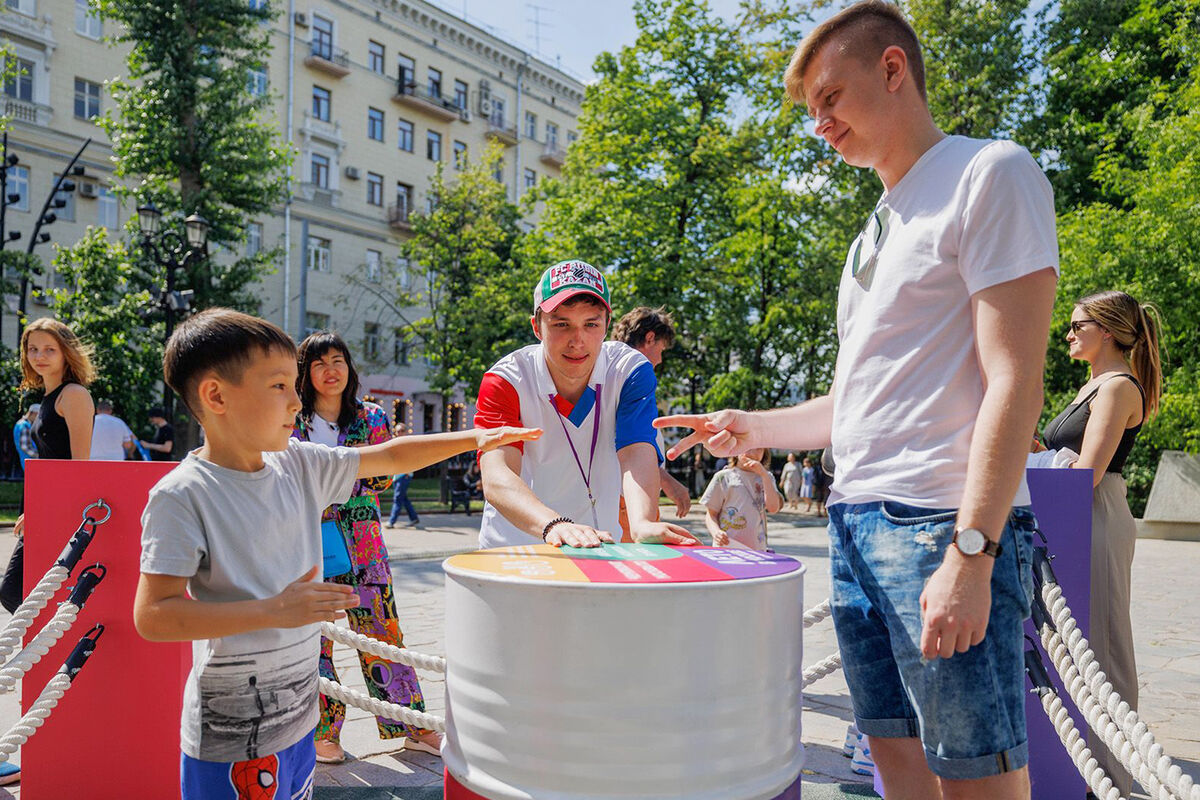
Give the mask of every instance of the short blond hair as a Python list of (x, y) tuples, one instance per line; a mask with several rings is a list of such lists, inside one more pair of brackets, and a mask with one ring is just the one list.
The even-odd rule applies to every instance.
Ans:
[(21, 390), (44, 389), (45, 385), (42, 378), (32, 367), (27, 355), (28, 341), (31, 334), (39, 331), (54, 337), (62, 351), (64, 359), (63, 383), (78, 383), (86, 387), (96, 379), (96, 371), (91, 360), (92, 348), (80, 341), (70, 327), (55, 319), (47, 317), (35, 320), (25, 327), (20, 340), (20, 365), (22, 373)]
[(787, 93), (794, 103), (801, 105), (806, 103), (802, 78), (811, 62), (824, 47), (836, 41), (840, 51), (851, 53), (865, 61), (875, 61), (889, 46), (899, 46), (906, 54), (909, 71), (922, 98), (926, 98), (925, 73), (920, 43), (914, 30), (897, 4), (884, 0), (863, 0), (848, 7), (819, 25), (802, 40), (795, 51), (784, 74), (784, 82)]

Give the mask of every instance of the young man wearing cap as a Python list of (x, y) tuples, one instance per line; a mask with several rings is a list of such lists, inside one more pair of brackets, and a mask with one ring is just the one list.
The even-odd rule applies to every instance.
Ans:
[(593, 547), (612, 541), (619, 532), (618, 505), (624, 492), (634, 541), (692, 545), (697, 542), (684, 528), (657, 520), (660, 459), (653, 422), (657, 414), (654, 369), (646, 357), (621, 342), (605, 342), (611, 315), (609, 285), (601, 272), (583, 261), (564, 261), (547, 269), (535, 289), (532, 325), (539, 342), (503, 357), (484, 375), (477, 403), (475, 427), (520, 423), (544, 429), (542, 440), (499, 448), (479, 457), (486, 503), (480, 532), (480, 547), (533, 544), (541, 539), (553, 545)]
[(25, 461), (29, 458), (36, 458), (38, 454), (32, 438), (32, 425), (40, 411), (40, 404), (35, 403), (30, 406), (24, 416), (14, 425), (13, 437), (19, 459), (20, 473), (24, 475)]

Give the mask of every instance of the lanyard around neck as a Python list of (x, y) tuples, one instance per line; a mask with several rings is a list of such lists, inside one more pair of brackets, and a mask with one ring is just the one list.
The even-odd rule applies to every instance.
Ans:
[(602, 384), (596, 384), (595, 389), (595, 402), (593, 408), (593, 428), (589, 456), (589, 464), (586, 472), (585, 472), (579, 455), (563, 420), (562, 415), (554, 401), (554, 395), (548, 395), (549, 402), (562, 426), (567, 441), (576, 462), (581, 478), (585, 485), (590, 503), (593, 520), (593, 527), (599, 528), (596, 506), (596, 500), (593, 494), (590, 479), (597, 444), (600, 421)]

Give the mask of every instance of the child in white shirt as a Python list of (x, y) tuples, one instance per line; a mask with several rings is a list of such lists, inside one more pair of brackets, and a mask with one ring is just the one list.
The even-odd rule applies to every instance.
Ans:
[(781, 510), (782, 498), (776, 489), (774, 479), (763, 463), (765, 449), (758, 448), (731, 459), (729, 465), (715, 474), (700, 501), (707, 510), (705, 523), (715, 546), (740, 547), (762, 551), (767, 550), (767, 530), (766, 515)]

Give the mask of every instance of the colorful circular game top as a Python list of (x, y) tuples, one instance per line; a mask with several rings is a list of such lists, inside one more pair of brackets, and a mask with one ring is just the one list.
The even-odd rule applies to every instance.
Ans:
[(540, 544), (489, 549), (451, 556), (444, 564), (446, 570), (456, 574), (532, 582), (615, 584), (661, 584), (742, 580), (777, 576), (804, 569), (800, 562), (786, 556), (740, 548), (688, 547), (647, 544), (604, 544), (597, 548), (556, 547)]

